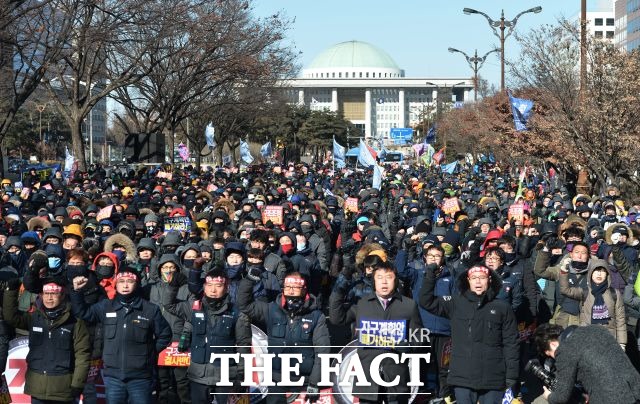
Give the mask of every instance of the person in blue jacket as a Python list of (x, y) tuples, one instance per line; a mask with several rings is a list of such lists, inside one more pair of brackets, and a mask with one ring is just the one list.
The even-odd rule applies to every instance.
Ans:
[[(453, 276), (444, 262), (445, 251), (438, 245), (431, 245), (423, 251), (423, 258), (414, 260), (407, 264), (398, 266), (398, 276), (411, 287), (413, 300), (419, 301), (422, 285), (427, 270), (435, 273), (435, 283), (434, 296), (446, 298), (453, 295), (455, 289)], [(431, 313), (422, 307), (418, 307), (423, 324), (429, 331), (429, 337), (434, 357), (433, 364), (436, 368), (438, 384), (437, 395), (440, 399), (451, 396), (451, 390), (447, 384), (448, 366), (451, 348), (451, 331), (449, 319)], [(403, 263), (402, 255), (405, 251), (399, 251), (397, 256), (396, 263)]]

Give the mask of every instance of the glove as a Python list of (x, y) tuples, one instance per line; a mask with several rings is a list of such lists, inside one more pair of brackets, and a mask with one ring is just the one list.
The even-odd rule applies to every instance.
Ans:
[(70, 389), (71, 396), (75, 398), (79, 398), (83, 391), (83, 388), (75, 387), (72, 386)]
[(19, 289), (21, 285), (21, 281), (20, 278), (16, 278), (18, 277), (7, 280), (6, 284), (7, 286), (7, 290), (10, 290), (15, 291)]
[(307, 387), (306, 398), (309, 403), (314, 403), (318, 401), (320, 397), (319, 390), (317, 386), (310, 385)]
[(48, 258), (45, 252), (41, 250), (36, 250), (31, 256), (27, 264), (28, 267), (31, 271), (38, 272), (43, 269), (48, 267)]
[(260, 268), (256, 266), (254, 266), (248, 271), (246, 277), (254, 282), (258, 282), (261, 280), (261, 276), (264, 271)]
[(194, 260), (193, 268), (197, 270), (201, 270), (205, 263), (206, 263), (206, 259), (200, 257)]
[(187, 331), (184, 331), (181, 335), (179, 340), (178, 347), (178, 352), (186, 352), (189, 350), (191, 341), (191, 333)]

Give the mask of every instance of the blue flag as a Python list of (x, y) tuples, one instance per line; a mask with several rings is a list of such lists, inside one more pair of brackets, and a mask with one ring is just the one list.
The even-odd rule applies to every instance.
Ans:
[(376, 164), (375, 156), (372, 153), (370, 148), (366, 145), (361, 138), (358, 151), (358, 162), (362, 165), (366, 167), (372, 166)]
[(207, 145), (209, 148), (213, 149), (216, 147), (216, 143), (214, 138), (215, 132), (215, 130), (211, 123), (209, 123), (206, 128), (205, 131), (205, 137)]
[(453, 174), (454, 173), (458, 163), (459, 162), (455, 161), (446, 165), (442, 166), (441, 167), (443, 172), (445, 172), (449, 174)]
[(509, 97), (514, 121), (516, 131), (521, 131), (528, 130), (526, 125), (528, 120), (530, 116), (533, 105), (533, 101), (531, 100), (516, 98), (509, 93)]
[(435, 143), (436, 137), (436, 133), (437, 127), (435, 123), (429, 129), (425, 138), (424, 143), (428, 144), (432, 144)]
[(240, 156), (242, 161), (248, 165), (252, 163), (254, 159), (251, 154), (250, 151), (248, 143), (244, 141), (240, 141)]
[(346, 151), (345, 147), (341, 146), (334, 138), (333, 141), (333, 153), (334, 163), (336, 167), (340, 169), (344, 167), (345, 167), (345, 160), (346, 156), (345, 155)]
[(372, 187), (379, 190), (381, 189), (382, 179), (384, 175), (384, 168), (376, 164), (374, 166), (373, 172)]
[(264, 156), (265, 158), (272, 155), (272, 148), (271, 143), (270, 141), (265, 144), (261, 146), (261, 148), (260, 152), (263, 158)]

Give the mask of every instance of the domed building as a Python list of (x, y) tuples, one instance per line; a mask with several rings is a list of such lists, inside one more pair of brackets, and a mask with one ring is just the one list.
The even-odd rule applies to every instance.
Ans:
[(425, 111), (435, 108), (439, 90), (442, 94), (440, 102), (457, 105), (470, 100), (469, 94), (473, 87), (473, 81), (469, 78), (406, 78), (404, 72), (388, 53), (369, 43), (354, 40), (336, 44), (317, 55), (310, 64), (302, 70), (301, 77), (288, 81), (290, 102), (308, 106), (312, 110), (322, 110), (339, 111), (365, 133), (365, 137), (383, 140), (385, 144), (401, 144), (402, 141), (392, 139), (394, 128), (406, 128), (420, 121)]

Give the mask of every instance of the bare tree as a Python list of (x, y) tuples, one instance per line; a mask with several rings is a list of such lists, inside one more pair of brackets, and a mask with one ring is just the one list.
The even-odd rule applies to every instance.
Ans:
[[(4, 138), (15, 116), (21, 107), (34, 92), (45, 75), (49, 66), (60, 58), (63, 47), (67, 40), (71, 26), (70, 15), (57, 12), (54, 4), (50, 1), (6, 0), (0, 0), (0, 141)], [(3, 169), (2, 155), (0, 151), (0, 173)]]
[(604, 187), (609, 181), (618, 184), (623, 181), (640, 186), (640, 178), (635, 171), (640, 165), (640, 144), (637, 140), (640, 133), (640, 115), (636, 112), (640, 99), (640, 51), (625, 53), (608, 42), (592, 38), (588, 44), (588, 70), (585, 96), (581, 98), (578, 72), (580, 49), (578, 26), (562, 20), (557, 26), (544, 26), (519, 39), (522, 45), (522, 54), (520, 60), (512, 65), (512, 70), (520, 86), (538, 89), (540, 102), (550, 107), (547, 119), (552, 126), (555, 142), (575, 151), (574, 157), (570, 162), (587, 168), (596, 179), (599, 186)]
[(71, 16), (73, 23), (72, 33), (63, 50), (63, 56), (58, 63), (52, 64), (49, 68), (50, 73), (43, 81), (71, 128), (73, 151), (79, 162), (79, 170), (86, 170), (85, 155), (81, 130), (83, 121), (97, 103), (113, 91), (136, 82), (146, 75), (158, 61), (153, 57), (157, 51), (163, 48), (163, 39), (172, 29), (188, 7), (186, 1), (144, 0), (52, 0), (59, 12)]
[[(136, 124), (129, 128), (131, 133), (158, 133), (167, 129), (170, 153), (173, 160), (174, 140), (177, 128), (188, 118), (198, 123), (198, 139), (190, 139), (193, 144), (204, 144), (204, 125), (214, 118), (206, 116), (226, 103), (238, 104), (248, 100), (245, 96), (237, 97), (247, 89), (275, 87), (278, 79), (289, 77), (294, 69), (293, 61), (296, 55), (281, 43), (289, 22), (278, 14), (265, 19), (255, 19), (252, 15), (249, 2), (240, 0), (208, 2), (193, 7), (191, 16), (171, 37), (165, 38), (163, 53), (154, 55), (161, 58), (145, 78), (130, 86), (118, 88), (114, 97), (126, 110), (116, 118), (124, 122), (127, 115)], [(260, 90), (255, 94), (264, 94)]]

